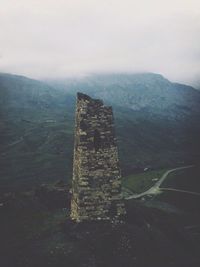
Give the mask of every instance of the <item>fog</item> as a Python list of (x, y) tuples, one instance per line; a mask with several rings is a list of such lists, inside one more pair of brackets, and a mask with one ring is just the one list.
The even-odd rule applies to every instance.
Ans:
[(25, 75), (34, 78), (62, 78), (75, 75), (86, 75), (90, 73), (101, 72), (107, 73), (116, 72), (154, 72), (162, 74), (171, 80), (190, 84), (199, 79), (200, 61), (200, 0), (194, 0), (122, 0), (39, 0), (0, 0), (0, 71)]

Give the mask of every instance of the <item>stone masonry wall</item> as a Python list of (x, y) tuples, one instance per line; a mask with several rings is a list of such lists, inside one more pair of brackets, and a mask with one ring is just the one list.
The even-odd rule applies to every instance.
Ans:
[(76, 221), (91, 220), (109, 220), (113, 218), (117, 218), (125, 213), (124, 205), (122, 201), (121, 192), (121, 175), (119, 165), (118, 153), (114, 131), (113, 116), (112, 107), (104, 106), (102, 101), (93, 99), (86, 95), (78, 92), (77, 97), (75, 132), (74, 157), (73, 166), (72, 196), (71, 207), (71, 218)]

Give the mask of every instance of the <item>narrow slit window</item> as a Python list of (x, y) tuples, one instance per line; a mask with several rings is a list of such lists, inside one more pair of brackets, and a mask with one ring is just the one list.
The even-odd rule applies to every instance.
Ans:
[(101, 139), (100, 134), (98, 130), (95, 130), (94, 133), (94, 145), (95, 151), (98, 151), (100, 149), (101, 145)]

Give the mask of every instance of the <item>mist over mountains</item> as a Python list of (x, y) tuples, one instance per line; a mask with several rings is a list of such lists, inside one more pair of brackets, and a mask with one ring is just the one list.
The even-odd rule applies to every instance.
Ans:
[[(153, 163), (153, 166), (158, 166), (161, 162), (179, 164), (175, 154), (181, 152), (181, 158), (180, 162), (183, 162), (185, 157), (188, 153), (194, 157), (198, 154), (197, 143), (199, 130), (198, 121), (200, 117), (200, 110), (199, 106), (200, 100), (200, 96), (199, 91), (190, 86), (171, 82), (159, 74), (149, 73), (138, 73), (136, 74), (97, 74), (88, 76), (83, 78), (54, 81), (48, 83), (55, 87), (64, 90), (73, 95), (78, 91), (87, 93), (93, 97), (103, 99), (105, 103), (113, 106), (116, 119), (116, 127), (118, 134), (119, 145), (123, 143), (120, 147), (120, 151), (124, 151), (122, 158), (123, 164), (130, 166), (132, 160), (132, 166), (141, 164), (145, 165), (147, 161)], [(129, 155), (123, 160), (128, 151), (130, 151)]]
[(115, 119), (115, 126), (118, 140), (121, 164), (123, 174), (134, 172), (145, 167), (158, 168), (170, 166), (176, 166), (198, 161), (200, 157), (200, 146), (199, 141), (200, 127), (199, 123), (200, 113), (200, 92), (192, 87), (171, 82), (160, 75), (151, 73), (131, 74), (100, 74), (74, 79), (39, 81), (20, 76), (1, 73), (0, 78), (0, 107), (1, 125), (0, 129), (1, 161), (1, 184), (4, 191), (8, 187), (12, 187), (36, 185), (42, 182), (62, 179), (70, 181), (72, 164), (74, 119), (76, 92), (83, 92), (93, 97), (102, 99), (105, 103), (113, 106)]
[(129, 108), (133, 110), (152, 109), (152, 112), (160, 112), (168, 116), (171, 114), (172, 118), (176, 113), (171, 112), (170, 108), (185, 109), (185, 115), (190, 113), (189, 109), (193, 112), (198, 112), (199, 94), (193, 87), (177, 83), (172, 83), (161, 75), (152, 73), (140, 73), (138, 74), (107, 74), (91, 75), (83, 78), (77, 79), (60, 80), (49, 83), (54, 86), (54, 87), (64, 89), (73, 94), (77, 92), (77, 88), (81, 91), (87, 92), (91, 95), (103, 99), (109, 103), (120, 106)]

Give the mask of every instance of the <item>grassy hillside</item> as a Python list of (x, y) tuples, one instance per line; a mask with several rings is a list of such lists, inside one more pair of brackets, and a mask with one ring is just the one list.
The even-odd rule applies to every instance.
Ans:
[[(127, 213), (122, 224), (114, 224), (103, 222), (75, 224), (69, 220), (71, 170), (72, 166), (75, 93), (79, 89), (103, 98), (113, 106), (122, 172), (125, 177), (123, 181), (123, 185), (135, 192), (140, 192), (150, 187), (156, 178), (160, 177), (168, 166), (175, 166), (197, 161), (199, 156), (199, 121), (197, 105), (198, 95), (194, 89), (178, 85), (178, 90), (188, 92), (184, 96), (186, 107), (177, 102), (177, 97), (173, 103), (174, 93), (165, 100), (161, 101), (162, 93), (158, 94), (159, 90), (167, 90), (167, 94), (174, 88), (169, 81), (162, 81), (161, 76), (137, 77), (128, 78), (123, 76), (107, 78), (94, 85), (93, 81), (86, 82), (84, 87), (79, 87), (77, 83), (69, 84), (70, 90), (65, 90), (62, 84), (51, 85), (19, 76), (0, 74), (0, 210), (0, 266), (7, 267), (43, 266), (104, 267), (116, 266), (141, 267), (151, 266), (160, 267), (192, 266), (196, 267), (200, 265), (199, 251), (199, 226), (200, 222), (199, 211), (199, 197), (180, 194), (176, 192), (165, 192), (153, 198), (139, 202), (132, 200), (125, 202)], [(198, 173), (188, 169), (186, 173), (176, 173), (176, 177), (170, 177), (166, 181), (170, 185), (198, 187)], [(136, 106), (134, 97), (128, 105), (129, 93), (135, 83), (141, 91), (146, 86)], [(116, 83), (123, 88), (114, 93)], [(165, 89), (165, 83), (172, 87)], [(145, 167), (149, 168), (149, 172), (144, 172)], [(157, 89), (152, 97), (153, 88)], [(65, 186), (60, 180), (65, 180)], [(104, 94), (100, 95), (103, 88)], [(190, 95), (187, 102), (187, 94)]]
[(35, 185), (42, 182), (61, 179), (65, 179), (71, 175), (72, 152), (73, 144), (74, 103), (76, 99), (61, 92), (58, 92), (49, 86), (37, 81), (22, 77), (10, 75), (0, 75), (0, 90), (1, 96), (0, 100), (1, 112), (0, 144), (1, 148), (1, 166), (0, 170), (1, 182), (1, 188), (14, 188), (19, 185), (20, 187), (25, 186)]
[(116, 128), (118, 136), (123, 170), (125, 171), (141, 165), (151, 164), (157, 168), (157, 166), (165, 166), (171, 164), (177, 165), (186, 161), (192, 161), (199, 156), (200, 143), (198, 137), (200, 133), (200, 127), (198, 122), (200, 117), (200, 93), (192, 87), (171, 82), (159, 74), (147, 73), (141, 73), (137, 74), (97, 74), (75, 79), (69, 79), (53, 81), (47, 81), (56, 88), (64, 90), (73, 95), (78, 91), (87, 93), (94, 97), (103, 99), (105, 103), (113, 106), (116, 120)]
[[(103, 77), (99, 76), (93, 77), (88, 80), (63, 83), (51, 83), (51, 85), (24, 77), (6, 74), (0, 74), (0, 144), (1, 148), (0, 161), (0, 182), (2, 191), (31, 186), (48, 181), (64, 180), (69, 183), (71, 179), (73, 144), (73, 137), (75, 102), (75, 92), (79, 90), (104, 99), (107, 104), (112, 104), (114, 112), (116, 132), (118, 140), (121, 166), (123, 175), (126, 175), (141, 171), (148, 166), (154, 169), (159, 169), (171, 166), (181, 165), (198, 160), (199, 155), (199, 139), (200, 127), (198, 121), (199, 110), (196, 104), (200, 94), (192, 88), (179, 85), (174, 85), (159, 75), (142, 75), (136, 76), (124, 75)], [(179, 90), (180, 104), (178, 98), (173, 99)], [(133, 101), (137, 101), (137, 107), (133, 106)]]

